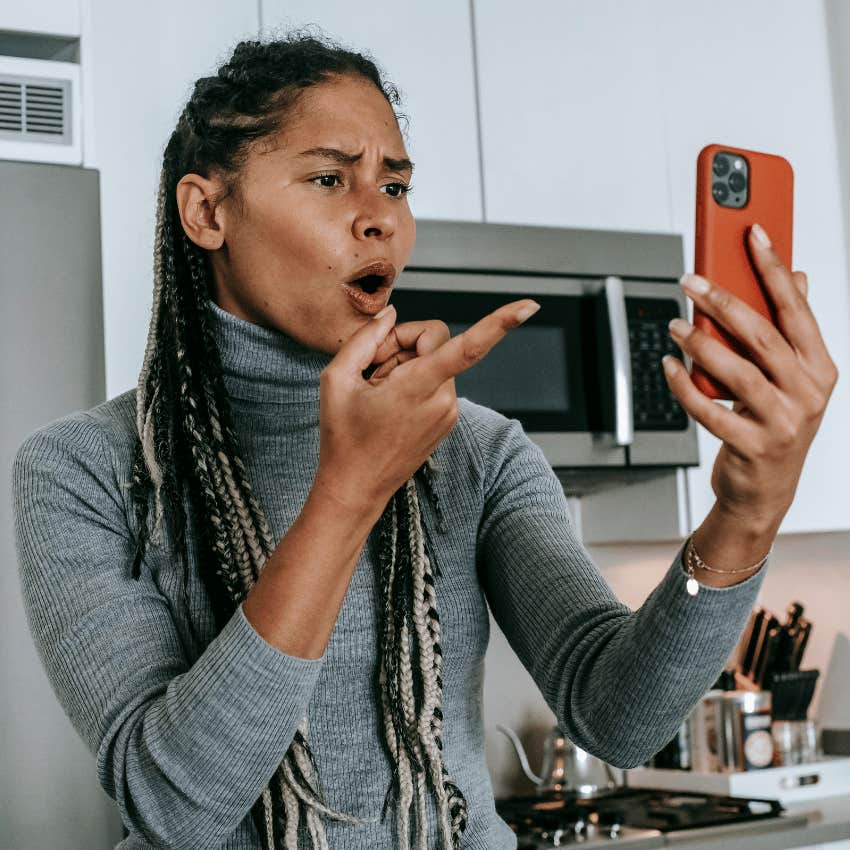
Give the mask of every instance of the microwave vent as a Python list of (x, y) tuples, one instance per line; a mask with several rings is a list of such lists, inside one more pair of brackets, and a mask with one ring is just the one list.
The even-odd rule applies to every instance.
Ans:
[(71, 144), (69, 129), (70, 85), (69, 80), (54, 80), (18, 77), (13, 75), (0, 75), (0, 138), (29, 142)]

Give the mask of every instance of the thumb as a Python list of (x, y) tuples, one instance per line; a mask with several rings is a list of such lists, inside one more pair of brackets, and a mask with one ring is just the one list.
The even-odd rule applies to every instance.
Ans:
[(379, 346), (393, 326), (396, 318), (396, 313), (394, 305), (388, 305), (356, 331), (351, 336), (342, 346), (334, 359), (338, 364), (343, 372), (347, 374), (355, 374), (360, 378), (362, 373), (373, 361)]

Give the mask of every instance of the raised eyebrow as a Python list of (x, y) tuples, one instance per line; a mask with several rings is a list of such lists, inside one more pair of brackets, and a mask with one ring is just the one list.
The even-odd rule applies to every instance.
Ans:
[[(361, 159), (362, 154), (351, 154), (336, 148), (324, 147), (316, 147), (301, 152), (296, 156), (303, 157), (318, 157), (331, 160), (344, 165), (354, 164)], [(409, 158), (396, 158), (384, 156), (382, 162), (386, 169), (404, 172), (412, 174), (415, 165)]]

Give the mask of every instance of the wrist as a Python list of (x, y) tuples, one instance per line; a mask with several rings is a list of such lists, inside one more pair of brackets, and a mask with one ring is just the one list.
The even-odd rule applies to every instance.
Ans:
[(682, 560), (685, 572), (688, 577), (687, 590), (692, 596), (697, 593), (700, 584), (717, 588), (728, 587), (743, 582), (761, 570), (765, 563), (770, 552), (756, 562), (730, 569), (717, 569), (703, 560), (694, 543), (694, 535), (688, 538), (682, 554)]
[(759, 561), (772, 548), (782, 518), (768, 517), (755, 518), (751, 516), (746, 517), (723, 506), (716, 502), (702, 523), (693, 533), (694, 545), (704, 561), (711, 566), (720, 570), (733, 570)]
[(716, 500), (707, 518), (711, 518), (713, 522), (720, 522), (726, 527), (735, 528), (738, 536), (744, 541), (751, 540), (754, 545), (766, 539), (774, 540), (786, 511), (780, 512), (773, 511), (756, 513), (739, 509)]
[(371, 529), (380, 518), (388, 500), (381, 501), (381, 499), (369, 496), (363, 489), (350, 486), (340, 479), (321, 470), (317, 470), (308, 498), (308, 503), (314, 507), (332, 512), (341, 519), (350, 521), (355, 527), (366, 526)]
[[(745, 520), (739, 515), (733, 515), (716, 503), (704, 521), (694, 533), (689, 542), (699, 558), (689, 557), (691, 546), (686, 546), (683, 555), (684, 568), (701, 584), (714, 587), (727, 587), (742, 582), (759, 571), (772, 548), (780, 520), (758, 522)], [(712, 569), (703, 569), (698, 565), (700, 561)]]

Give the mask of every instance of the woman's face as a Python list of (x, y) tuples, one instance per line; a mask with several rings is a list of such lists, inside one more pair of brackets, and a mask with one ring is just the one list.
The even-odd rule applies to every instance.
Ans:
[[(256, 147), (251, 153), (241, 178), (241, 198), (227, 197), (209, 214), (200, 202), (220, 184), (189, 174), (178, 183), (178, 204), (189, 237), (210, 251), (216, 302), (224, 309), (255, 324), (281, 330), (308, 347), (335, 354), (346, 340), (390, 299), (390, 285), (405, 266), (415, 240), (415, 223), (403, 188), (410, 183), (412, 169), (392, 107), (373, 83), (354, 77), (341, 77), (307, 89), (292, 120), (279, 137)], [(345, 286), (363, 267), (381, 259), (396, 269), (369, 305)], [(304, 153), (317, 148), (333, 149), (357, 157), (356, 162), (344, 162), (330, 154)]]

